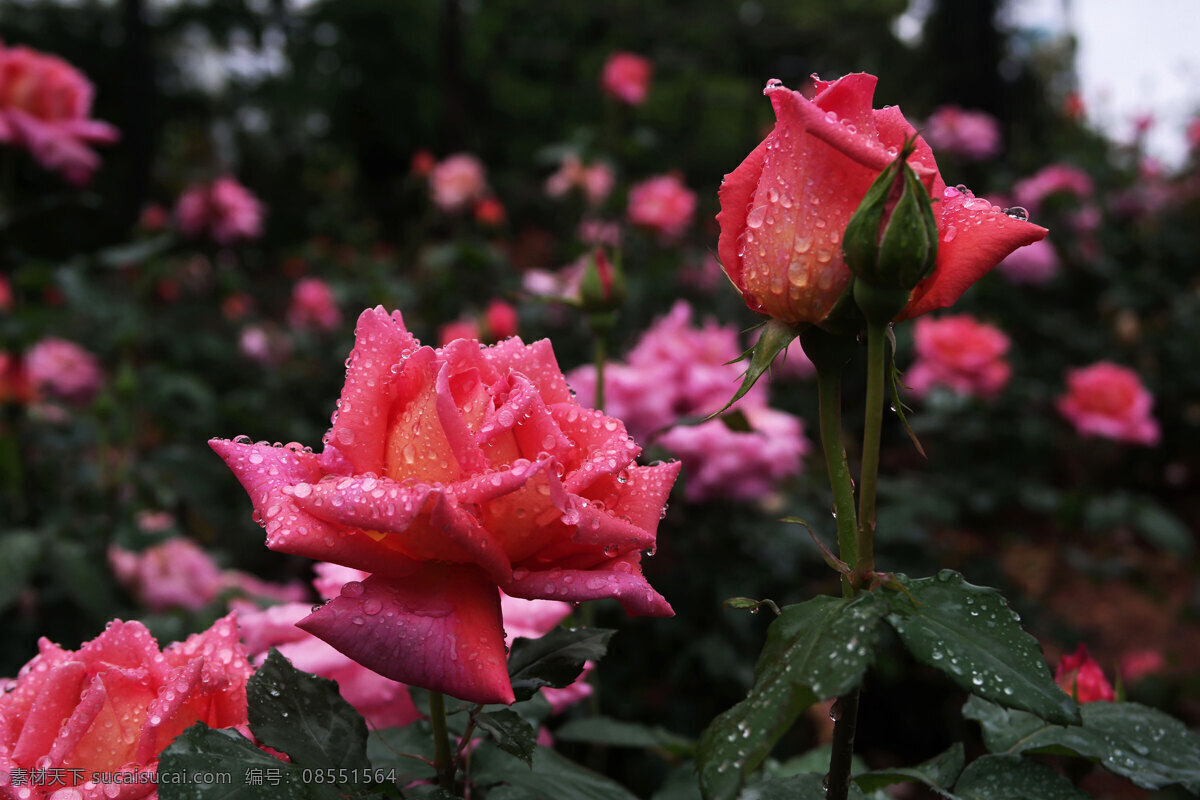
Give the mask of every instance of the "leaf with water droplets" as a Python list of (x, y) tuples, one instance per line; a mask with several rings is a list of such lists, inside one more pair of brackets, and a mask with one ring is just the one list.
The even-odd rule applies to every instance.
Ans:
[(1030, 711), (1050, 721), (1067, 724), (1077, 723), (1079, 719), (1078, 705), (1053, 682), (1040, 647), (1035, 639), (1021, 628), (1019, 619), (996, 589), (969, 584), (959, 573), (944, 569), (936, 577), (914, 580), (900, 579), (911, 593), (913, 599), (901, 594), (889, 595), (892, 608), (887, 620), (897, 631), (909, 651), (919, 662), (943, 671), (957, 684), (968, 691), (1008, 707)]
[(873, 791), (896, 783), (917, 781), (924, 784), (950, 800), (956, 800), (949, 790), (962, 771), (965, 759), (963, 743), (955, 743), (952, 747), (940, 754), (914, 767), (908, 768), (902, 767), (878, 770), (856, 776), (854, 780), (863, 791)]
[(532, 770), (508, 755), (500, 753), (485, 744), (472, 754), (472, 782), (479, 786), (492, 786), (503, 784), (513, 789), (493, 789), (488, 792), (489, 797), (504, 797), (525, 800), (556, 800), (563, 798), (586, 800), (636, 800), (635, 796), (615, 781), (581, 766), (545, 747), (539, 747), (534, 751)]
[(755, 683), (747, 698), (716, 718), (703, 734), (698, 745), (697, 756), (702, 793), (710, 800), (731, 800), (804, 709), (821, 699), (841, 695), (860, 684), (863, 674), (874, 657), (879, 622), (886, 609), (886, 601), (873, 593), (865, 593), (851, 601), (823, 595), (797, 605), (787, 606), (768, 629), (767, 641), (757, 663)]
[(272, 650), (266, 661), (249, 680), (247, 687), (250, 727), (256, 738), (264, 744), (288, 754), (294, 762), (308, 768), (330, 768), (354, 771), (371, 767), (366, 755), (367, 729), (363, 718), (340, 694), (334, 681), (308, 674), (296, 669), (278, 651)]
[(533, 726), (518, 714), (510, 709), (501, 709), (491, 712), (482, 712), (475, 715), (474, 719), (478, 728), (492, 738), (500, 749), (518, 758), (531, 767), (536, 744), (537, 734)]
[(605, 655), (608, 643), (615, 631), (611, 629), (591, 628), (570, 629), (556, 628), (538, 639), (516, 638), (512, 644), (508, 667), (514, 693), (518, 701), (529, 699), (542, 687), (564, 688), (574, 682), (582, 672), (586, 661), (597, 661)]
[(737, 391), (727, 404), (706, 419), (711, 419), (721, 414), (748, 393), (761, 376), (768, 370), (780, 353), (784, 351), (800, 333), (792, 326), (775, 318), (763, 325), (763, 330), (754, 346), (740, 357), (739, 362), (749, 354), (750, 362), (743, 376), (743, 382)]
[[(302, 766), (287, 763), (265, 752), (234, 729), (211, 729), (203, 723), (196, 723), (175, 739), (161, 754), (157, 771), (159, 778), (157, 789), (159, 800), (338, 800), (343, 796), (334, 785), (303, 780)], [(248, 777), (254, 769), (261, 775), (269, 770), (280, 779), (278, 784), (250, 783)], [(196, 780), (196, 775), (220, 776), (221, 782), (207, 783)]]
[(1002, 708), (977, 697), (971, 697), (962, 709), (965, 716), (981, 723), (986, 747), (992, 752), (1017, 753), (1055, 752), (1072, 754), (1098, 761), (1113, 772), (1126, 777), (1142, 788), (1160, 788), (1177, 783), (1194, 792), (1200, 792), (1200, 737), (1189, 731), (1182, 722), (1160, 711), (1136, 703), (1096, 702), (1081, 706), (1082, 725), (1072, 726), (1051, 725), (1031, 714)]
[(993, 756), (979, 758), (966, 768), (955, 787), (955, 795), (962, 800), (1089, 800), (1090, 795), (1077, 788), (1065, 777), (1046, 764), (1014, 756)]
[[(751, 784), (739, 796), (739, 800), (826, 800), (823, 775), (818, 773), (809, 773), (800, 775), (771, 778)], [(849, 787), (848, 800), (865, 800), (862, 791), (852, 783)]]

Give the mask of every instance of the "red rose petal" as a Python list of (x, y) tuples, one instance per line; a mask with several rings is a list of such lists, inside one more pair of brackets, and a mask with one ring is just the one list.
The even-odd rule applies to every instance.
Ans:
[(578, 602), (612, 597), (617, 599), (629, 615), (674, 616), (673, 610), (667, 601), (651, 587), (642, 574), (635, 555), (611, 559), (609, 570), (551, 569), (542, 571), (514, 570), (513, 580), (501, 587), (506, 594), (527, 599), (550, 598), (570, 602)]
[(392, 370), (415, 352), (419, 345), (405, 327), (399, 311), (388, 314), (381, 306), (361, 312), (356, 326), (355, 345), (347, 364), (346, 382), (342, 391), (336, 418), (327, 437), (353, 464), (355, 472), (381, 471), (383, 463), (384, 445), (391, 406), (391, 386)]
[(299, 627), (314, 634), (359, 663), (391, 679), (439, 691), (468, 702), (511, 704), (515, 700), (507, 672), (499, 595), (495, 584), (474, 568), (427, 564), (422, 571), (403, 581), (389, 581), (374, 575), (363, 582), (344, 585), (342, 594), (299, 623)]
[(70, 661), (50, 668), (47, 672), (38, 695), (32, 705), (12, 751), (12, 757), (15, 762), (26, 767), (32, 767), (36, 759), (49, 752), (61, 725), (70, 715), (78, 703), (87, 670), (82, 661)]

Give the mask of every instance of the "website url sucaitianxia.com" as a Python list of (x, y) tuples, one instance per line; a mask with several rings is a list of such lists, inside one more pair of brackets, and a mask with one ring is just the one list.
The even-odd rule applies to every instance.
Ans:
[(73, 768), (25, 769), (15, 768), (7, 771), (7, 776), (0, 770), (0, 783), (15, 787), (32, 786), (36, 787), (75, 786), (85, 782), (102, 785), (165, 784), (188, 784), (231, 785), (234, 779), (233, 774), (228, 772), (187, 771), (171, 772), (151, 770), (128, 770), (115, 772), (89, 771)]

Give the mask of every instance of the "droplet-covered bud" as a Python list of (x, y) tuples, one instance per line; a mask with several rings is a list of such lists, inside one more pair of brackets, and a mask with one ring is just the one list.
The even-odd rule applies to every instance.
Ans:
[[(846, 264), (856, 276), (855, 297), (868, 319), (890, 320), (904, 308), (914, 287), (933, 273), (937, 262), (938, 230), (929, 193), (907, 160), (915, 141), (910, 140), (894, 161), (881, 173), (868, 190), (845, 230), (843, 249)], [(889, 307), (894, 305), (891, 315), (886, 317)]]
[(590, 258), (580, 284), (580, 305), (583, 311), (590, 315), (613, 314), (621, 308), (626, 298), (626, 287), (623, 273), (619, 265), (610, 261), (603, 249), (597, 248)]

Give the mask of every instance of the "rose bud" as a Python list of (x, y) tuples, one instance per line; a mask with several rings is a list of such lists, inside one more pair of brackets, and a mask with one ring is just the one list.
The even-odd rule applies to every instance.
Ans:
[(854, 288), (856, 301), (868, 319), (886, 323), (898, 314), (908, 302), (911, 289), (934, 271), (938, 250), (938, 232), (929, 194), (907, 161), (914, 143), (910, 140), (899, 155), (875, 180), (847, 225), (843, 239), (843, 253), (846, 264), (858, 279)]

